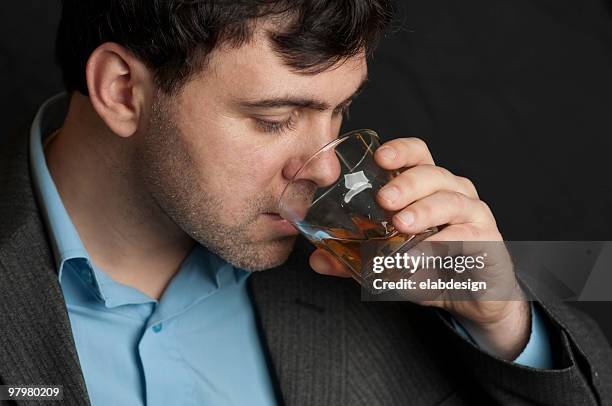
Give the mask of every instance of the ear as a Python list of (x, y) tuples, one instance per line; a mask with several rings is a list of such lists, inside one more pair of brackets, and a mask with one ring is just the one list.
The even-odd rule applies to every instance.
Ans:
[(108, 42), (97, 47), (89, 57), (86, 68), (86, 77), (89, 97), (93, 107), (112, 132), (122, 137), (129, 137), (137, 131), (146, 107), (150, 104), (153, 91), (153, 83), (152, 76), (147, 66), (125, 48), (115, 43)]

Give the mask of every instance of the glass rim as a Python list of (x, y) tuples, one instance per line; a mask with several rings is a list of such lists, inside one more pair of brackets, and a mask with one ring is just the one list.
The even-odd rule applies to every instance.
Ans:
[(343, 134), (339, 137), (329, 142), (323, 146), (307, 159), (304, 163), (299, 169), (293, 176), (290, 181), (290, 183), (294, 181), (297, 177), (306, 167), (309, 163), (315, 159), (321, 154), (338, 145), (353, 137), (358, 133), (367, 133), (380, 142), (380, 138), (374, 130), (368, 129), (356, 129)]
[[(333, 148), (360, 133), (366, 133), (379, 142), (380, 142), (380, 138), (376, 131), (371, 129), (362, 128), (360, 129), (352, 130), (342, 134), (337, 138), (329, 142), (323, 146), (307, 159), (292, 177), (288, 183), (284, 188), (279, 198), (279, 211), (282, 211), (282, 208), (285, 195), (290, 186), (296, 181), (296, 179), (309, 164), (323, 153)], [(317, 201), (310, 203), (312, 205)]]

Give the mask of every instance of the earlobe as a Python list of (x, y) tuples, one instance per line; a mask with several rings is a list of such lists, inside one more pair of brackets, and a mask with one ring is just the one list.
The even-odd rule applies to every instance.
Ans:
[(134, 56), (126, 49), (116, 43), (105, 43), (96, 48), (89, 58), (86, 68), (86, 75), (89, 97), (93, 107), (112, 132), (123, 137), (129, 137), (137, 131), (140, 120), (147, 91), (149, 77), (147, 68)]

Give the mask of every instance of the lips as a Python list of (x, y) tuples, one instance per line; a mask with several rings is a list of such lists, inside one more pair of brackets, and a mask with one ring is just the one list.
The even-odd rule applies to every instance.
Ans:
[(277, 213), (271, 212), (263, 213), (268, 219), (272, 220), (275, 228), (282, 234), (291, 235), (295, 235), (298, 233), (296, 228), (288, 221), (284, 219)]
[(280, 218), (282, 217), (280, 216), (279, 212), (273, 211), (268, 211), (270, 212), (266, 212), (262, 213), (262, 214), (270, 216), (276, 216)]

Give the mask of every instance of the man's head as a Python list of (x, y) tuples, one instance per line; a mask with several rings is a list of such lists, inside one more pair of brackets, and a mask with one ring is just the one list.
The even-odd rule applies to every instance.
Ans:
[(191, 237), (236, 266), (251, 270), (265, 269), (282, 263), (290, 252), (296, 232), (276, 215), (278, 200), (284, 187), (307, 157), (338, 135), (343, 113), (367, 76), (366, 57), (390, 20), (390, 0), (278, 0), (225, 1), (131, 0), (64, 0), (64, 9), (59, 29), (57, 53), (67, 90), (86, 94), (108, 133), (122, 139), (121, 169), (129, 172), (141, 197), (154, 203), (162, 214)]

